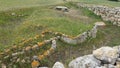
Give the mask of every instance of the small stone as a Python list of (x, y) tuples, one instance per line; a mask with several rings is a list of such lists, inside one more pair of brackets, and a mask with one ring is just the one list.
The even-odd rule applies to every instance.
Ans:
[(7, 68), (5, 64), (1, 63), (3, 64), (1, 64), (2, 68)]
[(56, 6), (55, 9), (61, 11), (68, 12), (68, 8), (64, 6)]
[(14, 56), (18, 55), (18, 53), (13, 53), (12, 56)]
[(53, 66), (52, 68), (65, 68), (63, 64), (60, 62), (56, 62)]
[(52, 43), (52, 48), (55, 49), (57, 45), (56, 44), (56, 40), (53, 40)]
[(27, 62), (23, 59), (23, 60), (20, 61), (23, 63)]
[(13, 13), (10, 14), (13, 16), (17, 15), (13, 12)]
[(47, 67), (37, 67), (40, 68), (49, 68)]
[(51, 42), (51, 40), (45, 40), (44, 43), (47, 44)]
[(120, 62), (116, 62), (116, 68), (120, 68)]
[(104, 26), (107, 25), (103, 22), (96, 22), (95, 25), (100, 26)]
[(34, 60), (33, 61), (31, 64), (32, 68), (37, 68), (40, 64), (38, 61)]
[(20, 58), (18, 58), (16, 62), (19, 62), (20, 60)]
[(32, 49), (31, 46), (27, 46), (25, 49), (25, 51), (30, 51)]
[(33, 47), (32, 45), (32, 50), (34, 50), (40, 47), (38, 45), (34, 45)]
[(33, 56), (33, 60), (38, 60), (38, 56)]

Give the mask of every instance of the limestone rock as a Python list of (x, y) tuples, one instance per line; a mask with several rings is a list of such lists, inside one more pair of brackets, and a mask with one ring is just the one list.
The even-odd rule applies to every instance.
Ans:
[(5, 64), (1, 64), (2, 67), (0, 68), (7, 68)]
[(120, 45), (118, 46), (113, 47), (114, 50), (115, 48), (118, 52), (120, 56)]
[(54, 68), (65, 68), (64, 65), (60, 62), (56, 62), (53, 67)]
[(58, 10), (66, 12), (68, 12), (68, 8), (64, 6), (56, 6), (55, 9)]
[(93, 51), (93, 54), (95, 57), (96, 58), (102, 61), (104, 62), (102, 63), (109, 63), (114, 64), (117, 59), (119, 55), (117, 50), (110, 47), (102, 47), (98, 49)]
[(40, 68), (49, 68), (47, 67), (37, 67)]
[(95, 67), (98, 68), (107, 68), (105, 66), (101, 66), (99, 67)]
[(77, 44), (77, 40), (67, 37), (69, 36), (64, 36), (64, 34), (61, 38), (61, 40), (67, 43), (72, 44)]
[(107, 25), (103, 22), (96, 22), (95, 25), (100, 26), (104, 26)]
[(87, 56), (79, 57), (69, 63), (69, 68), (95, 68), (99, 66), (100, 66), (100, 64), (101, 62), (95, 58), (94, 57), (93, 55), (85, 55)]
[(55, 49), (57, 45), (56, 44), (56, 40), (53, 40), (52, 43), (52, 48)]
[(116, 62), (116, 68), (120, 68), (120, 62)]
[(91, 31), (90, 30), (91, 36), (92, 38), (96, 38), (97, 30), (97, 25), (95, 25)]

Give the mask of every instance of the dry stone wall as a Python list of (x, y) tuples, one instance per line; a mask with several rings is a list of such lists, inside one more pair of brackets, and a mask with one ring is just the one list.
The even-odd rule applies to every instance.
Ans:
[[(11, 48), (4, 51), (6, 52), (0, 53), (0, 58), (2, 58), (2, 60), (0, 60), (0, 67), (4, 68), (5, 67), (12, 67), (14, 63), (24, 63), (22, 64), (26, 63), (29, 63), (30, 64), (31, 62), (31, 67), (34, 68), (39, 67), (40, 65), (40, 60), (44, 59), (46, 56), (50, 56), (53, 51), (54, 53), (55, 48), (56, 50), (57, 44), (56, 44), (57, 42), (55, 41), (60, 40), (69, 44), (78, 44), (83, 42), (87, 40), (88, 37), (92, 38), (96, 38), (97, 30), (97, 25), (95, 25), (92, 29), (81, 34), (75, 37), (70, 36), (63, 34), (59, 32), (46, 31), (48, 30), (41, 32), (43, 33), (39, 36), (40, 35), (33, 37), (35, 38), (31, 38), (22, 42), (21, 43), (21, 44), (25, 44), (25, 43), (33, 41), (34, 39), (38, 39), (41, 38), (47, 34), (50, 34), (55, 36), (47, 40), (41, 41), (43, 42), (38, 42), (35, 44), (31, 46), (27, 45), (29, 46), (24, 46), (22, 45), (18, 46), (14, 46)], [(28, 56), (23, 58), (18, 57), (21, 56), (22, 56), (29, 53), (33, 53), (35, 52), (45, 45), (48, 45), (46, 44), (51, 44), (51, 47), (42, 54), (36, 55), (35, 55), (32, 57)], [(7, 61), (5, 60), (10, 60), (10, 64), (5, 64), (7, 63), (3, 61)], [(20, 51), (19, 49), (20, 47)]]
[(83, 56), (81, 57), (79, 57), (73, 60), (69, 63), (69, 67), (67, 68), (120, 68), (120, 46), (111, 47), (105, 46), (106, 47), (102, 47), (98, 49), (94, 50), (92, 54)]
[(95, 38), (96, 38), (97, 30), (97, 25), (96, 25), (89, 31), (87, 31), (75, 37), (71, 37), (63, 34), (60, 39), (61, 40), (64, 42), (68, 43), (69, 44), (79, 44), (85, 41), (85, 39), (86, 41), (88, 37)]
[(92, 5), (84, 4), (78, 3), (80, 4), (76, 4), (80, 7), (85, 7), (92, 11), (97, 15), (100, 15), (104, 21), (109, 21), (113, 23), (115, 25), (120, 26), (120, 7), (110, 7), (98, 5)]

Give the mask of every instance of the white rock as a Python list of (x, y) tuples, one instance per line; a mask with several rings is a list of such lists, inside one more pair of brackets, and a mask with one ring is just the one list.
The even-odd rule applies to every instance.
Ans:
[(91, 36), (92, 38), (96, 38), (97, 30), (97, 25), (95, 25), (91, 31), (90, 30)]
[(67, 36), (62, 36), (61, 39), (62, 41), (67, 43), (70, 44), (77, 44), (77, 40), (75, 39), (70, 38)]
[(2, 67), (0, 68), (7, 68), (5, 64), (1, 64)]
[(94, 57), (93, 55), (85, 55), (87, 56), (79, 57), (69, 63), (69, 68), (95, 68), (99, 66), (100, 66), (100, 64), (101, 62), (95, 58)]
[(40, 68), (49, 68), (47, 67), (37, 67)]
[(98, 49), (93, 51), (93, 55), (98, 59), (102, 61), (104, 62), (102, 63), (109, 63), (114, 64), (117, 59), (119, 55), (117, 50), (110, 47), (102, 47)]
[(55, 9), (63, 11), (68, 11), (68, 8), (64, 6), (56, 6)]
[(104, 26), (107, 25), (103, 22), (96, 22), (95, 25), (100, 26)]
[(95, 67), (98, 68), (107, 68), (105, 66), (101, 66), (99, 67)]
[(55, 49), (57, 45), (56, 44), (56, 40), (52, 40), (52, 48)]
[(10, 14), (13, 16), (15, 16), (17, 14), (13, 12), (13, 13)]
[(60, 62), (56, 62), (52, 68), (65, 68), (63, 64)]
[(118, 52), (120, 56), (120, 45), (116, 46), (114, 46), (113, 49), (116, 49)]
[(116, 62), (116, 68), (120, 68), (120, 62)]

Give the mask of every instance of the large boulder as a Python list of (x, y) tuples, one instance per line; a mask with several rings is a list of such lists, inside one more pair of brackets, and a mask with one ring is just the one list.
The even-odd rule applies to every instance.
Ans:
[(60, 62), (56, 62), (53, 67), (54, 68), (65, 68), (64, 65)]
[(94, 57), (102, 61), (102, 63), (107, 63), (114, 64), (116, 61), (118, 57), (119, 56), (118, 51), (117, 49), (113, 49), (112, 47), (102, 47), (98, 49), (93, 51), (93, 53)]
[(99, 66), (100, 66), (100, 64), (101, 62), (95, 58), (94, 57), (93, 55), (85, 55), (87, 56), (79, 57), (69, 63), (69, 68), (95, 68)]

